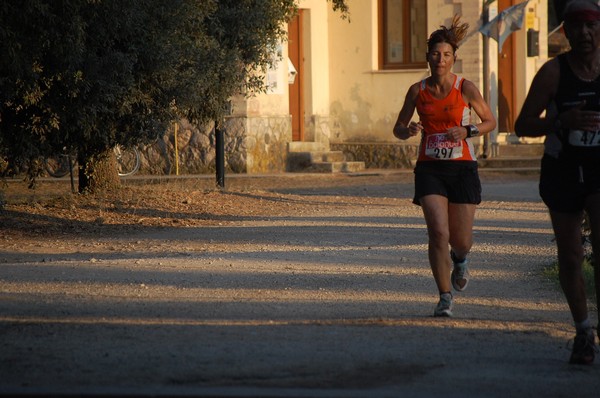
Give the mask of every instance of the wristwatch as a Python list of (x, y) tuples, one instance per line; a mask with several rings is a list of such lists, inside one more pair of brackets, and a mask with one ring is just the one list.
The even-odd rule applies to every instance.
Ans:
[(477, 136), (480, 134), (479, 130), (475, 125), (471, 124), (470, 125), (464, 126), (466, 128), (467, 132), (467, 138), (471, 138), (472, 137)]

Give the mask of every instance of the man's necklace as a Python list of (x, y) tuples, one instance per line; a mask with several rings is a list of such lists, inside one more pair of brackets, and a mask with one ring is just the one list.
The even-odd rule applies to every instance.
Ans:
[(594, 70), (594, 78), (585, 78), (581, 76), (581, 75), (574, 71), (573, 72), (578, 79), (584, 82), (591, 83), (589, 82), (593, 82), (598, 79), (599, 74), (598, 73), (598, 69), (597, 67), (595, 72)]
[(592, 78), (585, 78), (581, 76), (582, 75), (578, 73), (571, 65), (571, 69), (576, 77), (580, 80), (588, 83), (597, 80), (600, 74), (600, 62), (596, 62), (593, 69), (589, 72), (591, 76), (595, 76)]

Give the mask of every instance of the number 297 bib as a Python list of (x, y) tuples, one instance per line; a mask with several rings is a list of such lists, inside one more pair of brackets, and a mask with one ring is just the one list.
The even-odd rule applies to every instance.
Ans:
[(454, 159), (462, 157), (463, 147), (463, 141), (453, 142), (455, 141), (450, 141), (445, 133), (433, 134), (426, 136), (425, 149), (425, 156), (435, 159)]

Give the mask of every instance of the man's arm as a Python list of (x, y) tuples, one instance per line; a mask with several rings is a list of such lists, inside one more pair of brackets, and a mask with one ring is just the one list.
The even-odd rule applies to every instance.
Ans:
[(522, 137), (538, 137), (543, 136), (550, 132), (555, 131), (560, 127), (561, 122), (558, 115), (554, 114), (547, 114), (543, 117), (539, 116), (547, 109), (549, 104), (553, 101), (557, 91), (560, 74), (560, 66), (556, 58), (543, 65), (534, 78), (524, 103), (515, 123), (515, 131), (517, 136)]

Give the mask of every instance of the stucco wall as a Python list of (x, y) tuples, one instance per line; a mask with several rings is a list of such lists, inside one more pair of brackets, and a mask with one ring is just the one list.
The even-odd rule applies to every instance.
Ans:
[[(304, 88), (306, 139), (333, 144), (351, 143), (357, 161), (361, 156), (385, 158), (389, 156), (372, 153), (379, 143), (397, 143), (391, 132), (409, 86), (428, 76), (428, 69), (381, 71), (378, 66), (378, 0), (348, 0), (350, 21), (340, 18), (340, 14), (331, 10), (331, 3), (321, 0), (299, 0), (297, 5), (304, 10), (304, 25), (305, 83)], [(287, 43), (282, 43), (277, 50), (282, 59), (265, 77), (274, 85), (269, 92), (245, 98), (232, 98), (232, 111), (226, 135), (226, 169), (234, 172), (257, 173), (282, 171), (286, 170), (287, 143), (292, 141), (287, 76)], [(482, 37), (476, 30), (481, 10), (481, 2), (472, 0), (427, 0), (428, 34), (442, 25), (448, 25), (453, 15), (458, 14), (471, 25), (471, 35), (461, 44), (454, 72), (472, 81), (483, 91), (483, 81), (490, 81), (491, 91), (490, 103), (495, 113), (497, 104), (494, 79), (497, 74), (497, 45), (490, 39), (491, 80), (482, 75)], [(517, 31), (516, 52), (517, 104), (522, 103), (534, 74), (547, 59), (546, 3), (542, 0), (531, 0), (528, 9), (530, 15), (521, 31)], [(198, 128), (182, 122), (178, 139), (180, 173), (205, 173), (214, 171), (214, 133), (211, 128)], [(144, 163), (141, 169), (154, 174), (174, 173), (174, 138), (171, 130), (163, 139), (144, 150)], [(526, 29), (531, 26), (540, 31), (540, 57), (527, 57)], [(416, 137), (404, 143), (411, 149), (419, 141)], [(396, 150), (403, 152), (407, 150), (394, 148), (386, 154), (403, 157)], [(368, 152), (358, 147), (361, 142), (369, 145)], [(495, 1), (492, 5), (492, 18), (497, 12)]]
[[(403, 102), (407, 90), (410, 85), (428, 76), (428, 69), (384, 71), (378, 69), (378, 28), (377, 1), (349, 0), (350, 14), (350, 22), (341, 19), (334, 13), (330, 11), (329, 25), (329, 47), (331, 74), (330, 83), (330, 115), (332, 122), (332, 142), (355, 141), (394, 141), (391, 131)], [(429, 0), (428, 5), (428, 32), (431, 32), (443, 24), (447, 25), (455, 13), (462, 14), (463, 20), (475, 27), (480, 14), (480, 5), (473, 1)], [(459, 49), (459, 59), (454, 70), (479, 85), (482, 79), (481, 70), (481, 35), (473, 34)]]
[[(516, 62), (516, 79), (517, 77), (516, 91), (517, 111), (519, 111), (521, 106), (525, 99), (534, 76), (541, 67), (548, 59), (547, 1), (541, 0), (531, 0), (527, 6), (527, 10), (522, 29), (514, 33), (517, 37), (516, 44), (517, 57), (525, 62)], [(527, 30), (530, 28), (539, 31), (539, 57), (527, 57)]]

